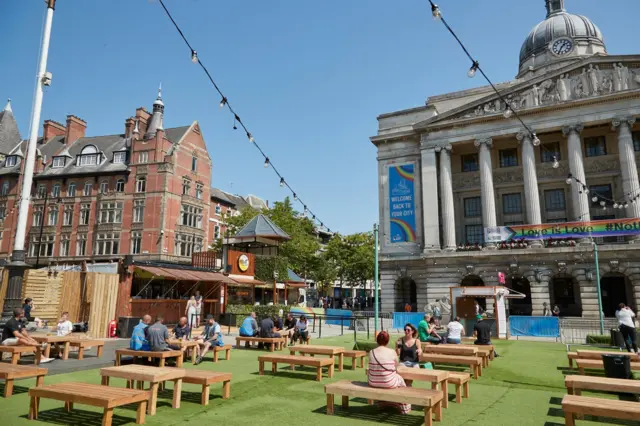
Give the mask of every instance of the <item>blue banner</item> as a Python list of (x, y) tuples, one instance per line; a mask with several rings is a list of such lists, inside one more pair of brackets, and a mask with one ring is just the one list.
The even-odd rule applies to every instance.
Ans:
[(524, 316), (510, 316), (509, 319), (510, 332), (511, 336), (522, 336), (537, 337), (556, 338), (560, 337), (559, 317), (546, 317)]
[[(329, 317), (353, 317), (353, 312), (349, 310), (335, 309), (326, 309), (326, 315)], [(327, 318), (326, 324), (333, 325), (341, 325), (349, 327), (351, 320), (349, 319), (331, 318)]]
[(419, 323), (424, 317), (425, 313), (423, 312), (393, 312), (393, 329), (403, 329), (406, 324), (410, 323), (417, 328)]
[(389, 166), (389, 180), (390, 220), (390, 243), (414, 242), (417, 240), (416, 235), (416, 218), (415, 213), (416, 209), (414, 188), (415, 164), (407, 164), (399, 166)]

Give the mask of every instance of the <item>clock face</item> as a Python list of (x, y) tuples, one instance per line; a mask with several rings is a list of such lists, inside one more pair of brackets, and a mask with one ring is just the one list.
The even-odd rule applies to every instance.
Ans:
[(559, 39), (551, 43), (551, 49), (554, 54), (559, 56), (567, 54), (571, 52), (573, 48), (573, 44), (571, 40), (567, 39)]

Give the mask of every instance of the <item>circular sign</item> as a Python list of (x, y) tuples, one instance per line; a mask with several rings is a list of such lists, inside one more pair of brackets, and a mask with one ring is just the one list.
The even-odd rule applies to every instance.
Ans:
[(249, 257), (243, 254), (238, 259), (238, 266), (241, 272), (245, 272), (248, 270), (249, 266)]

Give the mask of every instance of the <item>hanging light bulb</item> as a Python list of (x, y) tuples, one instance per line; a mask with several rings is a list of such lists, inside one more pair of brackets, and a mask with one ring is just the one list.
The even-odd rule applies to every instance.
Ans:
[(559, 168), (560, 165), (557, 159), (558, 158), (554, 156), (553, 158), (553, 162), (552, 167), (555, 169)]
[(572, 181), (572, 178), (571, 177), (567, 177), (566, 182), (567, 185), (570, 185)]
[(592, 197), (592, 202), (598, 202), (598, 198), (599, 197), (596, 196)]
[(304, 205), (304, 214), (306, 215), (308, 213), (308, 209), (306, 205)]
[(583, 191), (585, 194), (589, 194), (590, 190), (587, 188), (589, 187), (583, 186)]
[(628, 208), (629, 207), (629, 203), (627, 201), (624, 205), (624, 208)]
[(618, 208), (618, 203), (614, 203), (613, 206), (614, 209)]
[(536, 133), (532, 133), (532, 144), (535, 146), (539, 146), (541, 142), (539, 138), (537, 137)]
[(605, 202), (601, 202), (602, 205), (602, 209), (605, 210), (606, 210), (606, 205), (602, 204), (603, 203)]
[(253, 137), (251, 133), (247, 132), (247, 136), (249, 140), (251, 143), (255, 142), (255, 138)]
[(220, 104), (219, 103), (220, 108), (223, 108), (227, 103), (227, 99), (226, 97), (222, 97)]
[(269, 167), (270, 163), (270, 161), (268, 157), (265, 158), (264, 166), (265, 168)]
[(285, 183), (285, 180), (282, 176), (280, 179), (280, 187), (284, 187)]
[(236, 122), (234, 118), (233, 130), (237, 130)]
[(192, 63), (197, 64), (199, 60), (198, 59), (197, 53), (196, 51), (192, 49), (191, 54), (191, 59)]
[(503, 113), (504, 118), (509, 119), (513, 114), (513, 112), (509, 106), (508, 105)]
[(431, 9), (432, 7), (432, 13), (433, 19), (437, 21), (441, 19), (441, 13), (438, 6), (436, 4), (432, 4)]
[(600, 203), (601, 206), (605, 207), (606, 203), (604, 200), (601, 200)]
[(473, 78), (476, 74), (477, 70), (479, 69), (479, 65), (478, 61), (474, 61), (472, 65), (467, 74), (469, 78)]
[(298, 197), (297, 199), (297, 195), (294, 191), (293, 196), (294, 201), (297, 201)]
[(621, 202), (618, 206), (619, 209), (623, 209), (624, 207), (624, 206)]

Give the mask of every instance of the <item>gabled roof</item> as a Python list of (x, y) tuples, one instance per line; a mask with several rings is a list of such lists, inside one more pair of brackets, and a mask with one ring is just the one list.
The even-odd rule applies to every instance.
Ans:
[(288, 269), (288, 282), (304, 282), (304, 280), (292, 270), (290, 269)]
[(7, 154), (13, 150), (22, 140), (19, 132), (18, 127), (10, 107), (6, 108), (0, 112), (0, 154)]
[(217, 200), (230, 205), (235, 206), (235, 203), (229, 198), (225, 192), (219, 189), (212, 187), (211, 187), (210, 191), (210, 195), (212, 199)]
[(173, 143), (177, 143), (187, 132), (190, 129), (191, 125), (187, 126), (185, 126), (166, 129), (165, 130), (165, 136), (169, 141)]
[(276, 225), (267, 217), (261, 214), (258, 214), (245, 225), (233, 238), (236, 239), (254, 239), (260, 237), (275, 240), (286, 241), (291, 239), (291, 237)]

